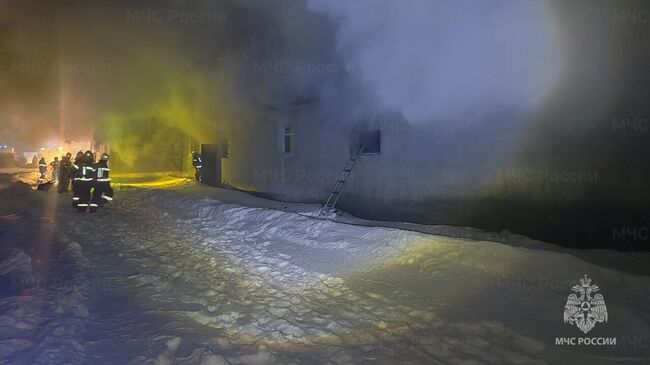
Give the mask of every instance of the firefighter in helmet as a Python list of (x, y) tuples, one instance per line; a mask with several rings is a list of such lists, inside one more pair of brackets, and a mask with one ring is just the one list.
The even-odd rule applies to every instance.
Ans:
[(59, 164), (58, 175), (58, 185), (57, 189), (59, 193), (68, 192), (70, 186), (71, 176), (74, 172), (74, 168), (72, 164), (71, 157), (72, 159), (72, 154), (68, 152), (65, 156), (63, 156)]
[(73, 206), (77, 207), (80, 200), (80, 182), (82, 169), (81, 169), (84, 163), (84, 154), (82, 151), (78, 151), (75, 157), (74, 162), (71, 167), (72, 186), (73, 196)]
[(83, 154), (80, 169), (78, 184), (77, 188), (79, 200), (78, 199), (77, 207), (80, 212), (84, 212), (90, 207), (97, 207), (97, 205), (91, 202), (91, 191), (94, 185), (95, 177), (94, 156), (92, 152), (89, 150)]
[(108, 167), (109, 155), (108, 153), (103, 153), (99, 161), (95, 166), (95, 177), (96, 177), (93, 189), (92, 198), (90, 206), (90, 211), (95, 212), (99, 205), (113, 200), (113, 191), (111, 187), (110, 168)]
[(53, 158), (55, 159), (50, 163), (51, 169), (52, 178), (51, 179), (54, 183), (58, 182), (58, 173), (60, 165), (60, 162), (58, 156)]
[(44, 157), (42, 157), (38, 162), (38, 166), (40, 175), (38, 181), (39, 184), (41, 184), (45, 182), (46, 175), (47, 171), (47, 164)]
[(200, 154), (193, 150), (192, 153), (192, 164), (195, 170), (195, 177), (196, 181), (200, 182), (202, 181), (202, 177), (201, 170), (202, 172), (203, 163), (202, 158)]

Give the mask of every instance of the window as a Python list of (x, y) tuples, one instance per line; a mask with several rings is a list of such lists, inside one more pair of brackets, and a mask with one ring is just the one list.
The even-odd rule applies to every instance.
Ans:
[(363, 130), (358, 132), (357, 143), (355, 147), (356, 151), (363, 155), (379, 155), (381, 152), (381, 136), (379, 130)]
[(294, 132), (292, 127), (290, 126), (285, 126), (284, 128), (283, 141), (283, 152), (286, 154), (293, 154), (295, 151), (295, 132)]

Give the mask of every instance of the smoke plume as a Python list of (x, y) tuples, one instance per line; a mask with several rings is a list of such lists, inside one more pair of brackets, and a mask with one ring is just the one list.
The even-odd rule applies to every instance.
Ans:
[(310, 8), (327, 14), (338, 21), (338, 48), (350, 73), (359, 79), (365, 90), (376, 98), (380, 108), (401, 111), (408, 120), (419, 122), (468, 118), (514, 108), (524, 108), (539, 105), (554, 80), (555, 57), (546, 7), (542, 2), (501, 0), (488, 2), (477, 0), (448, 1), (442, 0), (414, 0), (407, 3), (389, 0), (330, 1), (324, 0), (309, 0)]

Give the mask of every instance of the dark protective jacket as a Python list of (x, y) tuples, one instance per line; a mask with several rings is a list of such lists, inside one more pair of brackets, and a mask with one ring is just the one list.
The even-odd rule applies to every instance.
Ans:
[(72, 172), (72, 163), (69, 158), (64, 156), (60, 161), (59, 164), (59, 168), (58, 170), (60, 179), (68, 179)]
[(71, 161), (65, 156), (63, 156), (59, 161), (58, 166), (59, 164), (59, 171), (66, 168), (69, 169), (71, 164)]
[(202, 169), (202, 159), (200, 155), (196, 154), (195, 154), (192, 161), (194, 168), (200, 169), (201, 167)]
[(96, 174), (96, 181), (99, 182), (109, 182), (111, 181), (110, 174), (110, 169), (107, 162), (102, 160), (98, 162), (95, 166)]
[(70, 183), (71, 176), (72, 170), (72, 164), (70, 158), (67, 156), (63, 156), (59, 163), (58, 173), (58, 177), (59, 183), (57, 189), (60, 193), (68, 191)]
[(70, 167), (70, 174), (73, 180), (77, 180), (77, 182), (80, 178), (81, 172), (81, 168), (83, 164), (83, 158), (82, 158), (76, 157), (78, 158), (75, 158), (74, 162)]
[(110, 168), (108, 166), (108, 161), (104, 160), (100, 160), (95, 166), (95, 171), (96, 182), (94, 185), (92, 204), (98, 205), (107, 202), (113, 201), (114, 192), (111, 186)]
[(96, 172), (94, 166), (91, 164), (86, 163), (82, 163), (79, 170), (79, 181), (87, 181), (85, 182), (94, 181)]
[(45, 174), (47, 171), (47, 164), (44, 159), (41, 159), (39, 162), (39, 171), (41, 174)]

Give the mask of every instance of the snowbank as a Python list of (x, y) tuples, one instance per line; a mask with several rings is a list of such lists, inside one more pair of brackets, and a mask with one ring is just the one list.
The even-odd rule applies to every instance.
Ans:
[(24, 289), (24, 283), (33, 283), (34, 281), (32, 270), (32, 261), (30, 257), (22, 251), (17, 249), (9, 249), (8, 252), (1, 253), (0, 264), (0, 298), (3, 298), (20, 294), (21, 289)]
[[(88, 314), (85, 304), (86, 299), (84, 278), (79, 276), (66, 281), (56, 278), (34, 277), (22, 276), (21, 280), (11, 283), (20, 293), (0, 299), (0, 333), (3, 339), (0, 343), (0, 361), (13, 364), (84, 364), (84, 350), (81, 343)], [(70, 242), (66, 250), (62, 252), (60, 259), (69, 262), (69, 264), (82, 266), (85, 260), (79, 251), (78, 245)], [(31, 261), (27, 258), (22, 258), (23, 265)]]
[[(318, 219), (311, 216), (313, 206), (294, 206), (247, 196), (241, 201), (254, 207), (236, 204), (241, 192), (231, 192), (221, 201), (182, 189), (150, 190), (122, 189), (114, 202), (94, 214), (77, 214), (64, 196), (29, 191), (33, 197), (52, 196), (56, 214), (44, 222), (36, 212), (21, 215), (5, 227), (50, 227), (53, 234), (46, 261), (32, 254), (27, 239), (11, 243), (13, 259), (3, 266), (10, 275), (33, 277), (35, 282), (20, 293), (0, 300), (0, 358), (13, 364), (63, 363), (132, 364), (354, 364), (358, 363), (541, 364), (605, 364), (624, 359), (631, 363), (648, 363), (648, 348), (631, 347), (629, 340), (649, 337), (650, 285), (648, 278), (594, 265), (563, 252), (519, 247), (492, 241), (461, 239), (401, 229)], [(618, 337), (628, 346), (571, 348), (555, 346), (554, 337), (576, 336), (579, 330), (563, 322), (564, 306), (572, 287), (586, 274), (600, 286), (609, 310), (609, 322), (596, 325), (593, 335)], [(108, 289), (88, 299), (88, 275), (95, 282), (106, 283)], [(0, 236), (0, 240), (18, 236), (10, 233)]]
[[(603, 289), (610, 304), (610, 322), (598, 328), (599, 334), (620, 338), (642, 338), (650, 334), (648, 309), (642, 303), (650, 302), (650, 279), (600, 267), (563, 252), (517, 247), (497, 242), (451, 238), (391, 228), (344, 224), (330, 220), (322, 220), (291, 212), (226, 204), (214, 199), (191, 197), (168, 191), (146, 191), (137, 198), (172, 217), (179, 217), (182, 223), (206, 236), (201, 245), (234, 263), (236, 267), (296, 295), (311, 295), (323, 299), (338, 295), (349, 303), (367, 302), (372, 314), (366, 320), (362, 313), (353, 311), (346, 318), (355, 319), (358, 326), (391, 328), (405, 322), (412, 324), (411, 312), (431, 318), (431, 322), (417, 333), (423, 339), (440, 327), (456, 328), (448, 336), (454, 338), (453, 332), (458, 330), (460, 343), (465, 346), (472, 341), (487, 341), (498, 353), (484, 354), (483, 362), (532, 363), (534, 357), (572, 359), (573, 363), (589, 363), (595, 358), (611, 360), (625, 356), (634, 361), (646, 361), (648, 350), (629, 347), (577, 349), (569, 355), (556, 355), (566, 349), (555, 348), (554, 337), (575, 335), (574, 328), (562, 322), (563, 309), (572, 287), (586, 274)], [(194, 317), (202, 323), (216, 325), (229, 319), (209, 315)], [(287, 329), (298, 338), (310, 337), (304, 327), (296, 326), (299, 330)], [(336, 323), (330, 330), (339, 335), (353, 329)], [(503, 339), (488, 334), (492, 325), (502, 329)], [(514, 348), (511, 341), (518, 336), (518, 342), (528, 344), (526, 348)], [(373, 302), (377, 300), (384, 301), (385, 307)], [(394, 306), (403, 309), (385, 310)], [(403, 329), (406, 337), (413, 336)], [(231, 320), (238, 321), (240, 313)]]
[(0, 190), (0, 277), (0, 364), (85, 364), (85, 351), (82, 344), (85, 326), (88, 315), (86, 304), (87, 298), (87, 281), (84, 271), (88, 263), (79, 244), (71, 241), (61, 232), (50, 231), (54, 221), (41, 216), (45, 195), (33, 190), (25, 183), (15, 182)]

